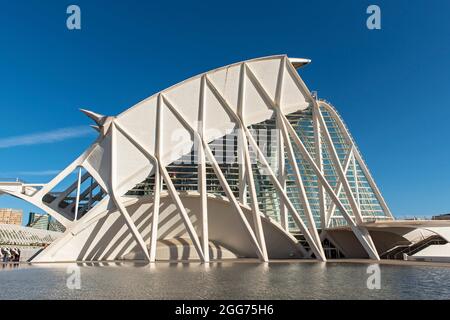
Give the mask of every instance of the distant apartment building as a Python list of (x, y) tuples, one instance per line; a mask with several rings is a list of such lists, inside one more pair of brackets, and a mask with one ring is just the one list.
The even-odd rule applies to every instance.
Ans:
[(27, 227), (31, 227), (37, 229), (39, 229), (48, 230), (49, 220), (49, 216), (45, 214), (40, 214), (32, 212), (30, 212), (28, 221), (27, 226)]
[(64, 226), (54, 219), (52, 219), (50, 215), (46, 214), (40, 214), (32, 212), (30, 212), (28, 221), (27, 226), (28, 227), (36, 229), (48, 230), (53, 231), (62, 232), (65, 230)]
[(450, 213), (446, 213), (448, 214), (443, 214), (435, 216), (432, 217), (432, 220), (450, 220)]
[(4, 208), (0, 208), (0, 224), (5, 224), (22, 225), (22, 221), (23, 211), (19, 209)]
[(58, 221), (54, 219), (50, 219), (48, 230), (50, 231), (63, 232), (64, 232), (66, 228), (59, 222)]

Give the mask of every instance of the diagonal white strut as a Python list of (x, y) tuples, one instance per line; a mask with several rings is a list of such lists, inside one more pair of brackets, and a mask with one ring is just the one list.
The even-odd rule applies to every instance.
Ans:
[[(353, 157), (354, 148), (351, 148), (344, 162), (344, 173), (347, 174), (351, 161)], [(329, 227), (330, 223), (331, 220), (335, 212), (336, 208), (336, 204), (332, 203), (329, 208), (327, 212), (327, 213), (326, 227)], [(336, 186), (335, 191), (335, 192), (338, 198), (340, 197), (342, 189), (342, 183), (339, 179)]]
[(319, 169), (310, 155), (306, 148), (301, 141), (297, 136), (294, 129), (284, 115), (282, 115), (283, 121), (284, 121), (289, 132), (295, 143), (304, 157), (310, 164), (312, 168), (315, 172), (327, 192), (332, 200), (336, 205), (341, 212), (345, 219), (368, 254), (372, 259), (380, 260), (376, 251), (373, 250), (371, 243), (367, 240), (367, 235), (364, 231), (359, 229), (359, 228), (353, 220), (340, 200), (335, 193), (333, 189), (328, 182)]
[(111, 196), (120, 213), (121, 213), (135, 240), (142, 250), (147, 260), (150, 261), (150, 259), (146, 244), (140, 233), (126, 209), (122, 203), (120, 197), (116, 194), (117, 172), (117, 149), (116, 128), (113, 122), (111, 129), (111, 185), (110, 190)]

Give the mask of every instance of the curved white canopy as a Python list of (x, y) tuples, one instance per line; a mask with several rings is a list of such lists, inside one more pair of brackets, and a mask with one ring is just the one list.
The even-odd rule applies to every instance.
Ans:
[[(207, 141), (212, 141), (229, 133), (237, 126), (236, 117), (240, 117), (246, 126), (262, 122), (272, 117), (274, 112), (266, 98), (276, 102), (285, 115), (306, 108), (310, 105), (310, 95), (291, 62), (297, 63), (307, 63), (305, 59), (289, 60), (285, 54), (260, 58), (237, 63), (219, 68), (193, 77), (153, 95), (118, 115), (113, 121), (130, 134), (150, 153), (155, 155), (156, 139), (161, 138), (159, 159), (160, 163), (165, 166), (180, 158), (181, 154), (173, 149), (178, 146), (176, 139), (183, 135), (189, 138), (190, 134), (176, 116), (181, 116), (191, 128), (199, 129), (199, 117), (204, 116), (204, 134)], [(117, 186), (121, 193), (125, 193), (137, 183), (145, 179), (151, 172), (152, 166), (148, 161), (122, 134), (118, 133), (118, 176)], [(110, 139), (107, 135), (86, 160), (108, 182), (110, 167), (101, 159), (110, 157)], [(157, 128), (157, 106), (159, 97), (161, 97), (161, 128)], [(257, 78), (269, 96), (265, 97), (251, 79)], [(185, 149), (187, 154), (194, 143), (193, 138), (187, 141)], [(106, 117), (94, 114), (98, 119), (97, 124), (104, 125)], [(245, 93), (241, 96), (242, 86), (245, 86)], [(232, 110), (225, 108), (224, 103), (228, 104)], [(243, 76), (243, 68), (247, 69)]]

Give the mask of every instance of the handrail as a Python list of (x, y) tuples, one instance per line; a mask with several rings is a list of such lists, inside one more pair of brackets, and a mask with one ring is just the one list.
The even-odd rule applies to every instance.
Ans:
[(380, 254), (380, 257), (388, 256), (389, 254), (390, 253), (402, 247), (405, 248), (405, 247), (409, 247), (413, 245), (414, 244), (408, 241), (400, 241), (396, 243), (395, 244), (392, 248), (391, 248), (384, 252)]
[[(426, 242), (423, 243), (416, 248), (415, 248), (409, 252), (409, 255), (413, 255), (416, 253), (417, 253), (423, 249), (433, 244), (434, 241), (435, 242), (441, 242), (441, 240), (439, 236), (433, 236), (429, 238), (428, 238)], [(435, 244), (437, 243), (434, 243)]]
[[(411, 243), (402, 245), (405, 241), (396, 242), (394, 247), (381, 254), (380, 253), (380, 257), (398, 259), (401, 254), (402, 257), (405, 252), (409, 255), (412, 255), (418, 252), (432, 244), (434, 242), (439, 242), (444, 239), (438, 236), (431, 236), (415, 243)], [(399, 249), (401, 251), (394, 252)]]

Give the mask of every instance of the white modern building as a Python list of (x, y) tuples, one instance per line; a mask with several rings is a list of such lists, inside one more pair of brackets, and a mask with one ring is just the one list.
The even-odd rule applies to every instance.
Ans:
[(18, 181), (0, 183), (0, 192), (25, 200), (51, 215), (67, 228), (65, 233), (34, 258), (32, 262), (75, 261), (105, 261), (121, 259), (166, 260), (198, 259), (202, 261), (231, 258), (257, 258), (263, 261), (284, 258), (298, 258), (326, 260), (330, 258), (402, 258), (430, 247), (439, 256), (449, 256), (450, 221), (397, 221), (393, 217), (344, 122), (331, 104), (312, 95), (296, 70), (311, 61), (278, 55), (241, 62), (213, 70), (184, 81), (154, 95), (116, 116), (104, 116), (82, 109), (95, 123), (94, 127), (99, 133), (95, 142), (80, 156), (49, 183), (32, 186)]

